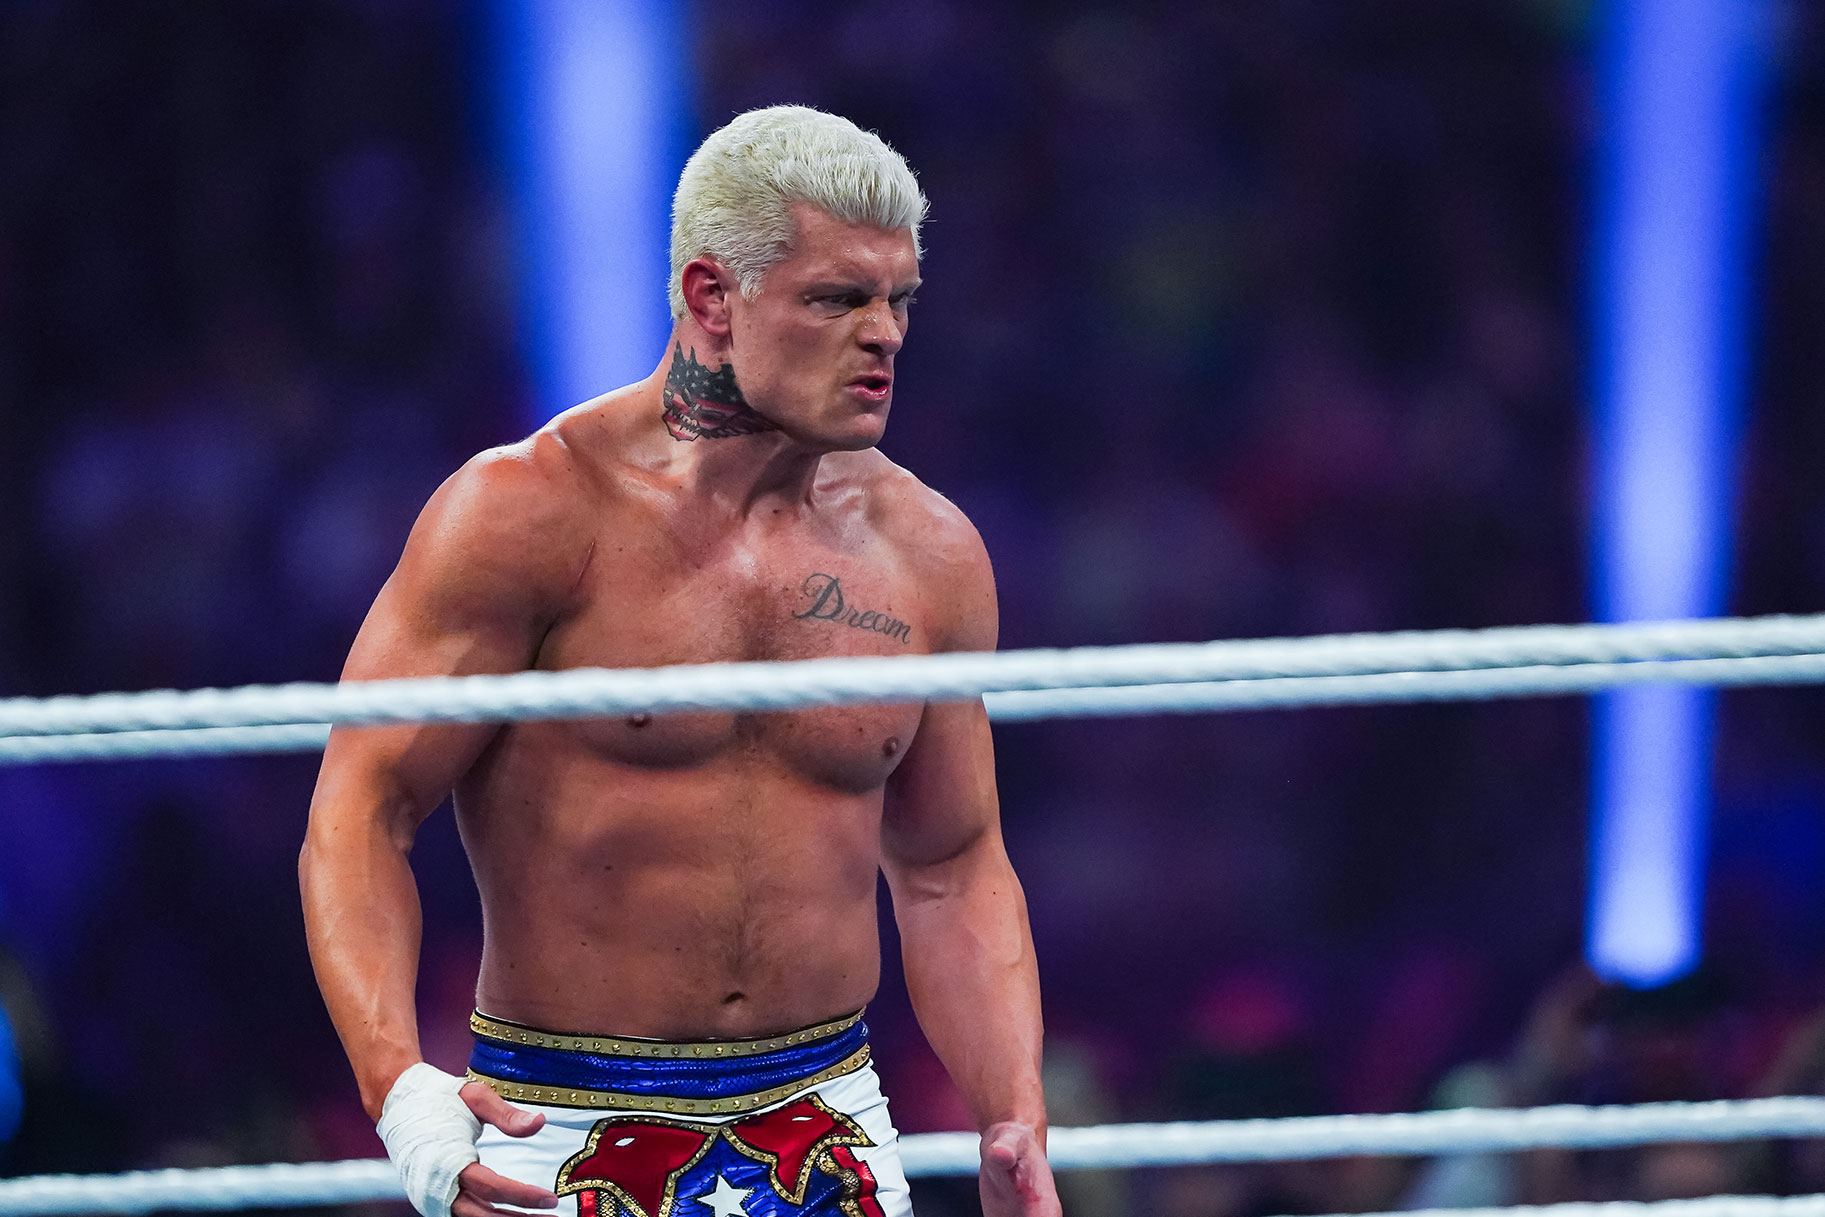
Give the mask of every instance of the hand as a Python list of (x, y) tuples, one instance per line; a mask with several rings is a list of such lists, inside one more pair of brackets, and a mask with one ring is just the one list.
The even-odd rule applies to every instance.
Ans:
[[(476, 1162), (465, 1167), (458, 1176), (458, 1193), (451, 1205), (452, 1217), (514, 1217), (497, 1205), (511, 1205), (521, 1209), (545, 1210), (557, 1207), (557, 1196), (551, 1191), (509, 1179)], [(514, 1137), (530, 1136), (544, 1126), (546, 1116), (515, 1107), (482, 1082), (469, 1082), (458, 1094), (477, 1120)]]
[(980, 1196), (984, 1217), (1060, 1217), (1061, 1210), (1051, 1170), (1033, 1126), (1011, 1121), (991, 1125), (983, 1134), (981, 1143)]

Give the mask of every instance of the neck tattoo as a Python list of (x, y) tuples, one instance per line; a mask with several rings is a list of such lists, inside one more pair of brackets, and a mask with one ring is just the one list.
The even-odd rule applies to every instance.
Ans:
[(718, 439), (746, 435), (777, 429), (775, 425), (749, 407), (736, 381), (732, 364), (711, 371), (696, 360), (694, 348), (687, 356), (680, 344), (676, 344), (672, 363), (662, 390), (663, 419), (674, 440), (690, 442), (703, 438)]

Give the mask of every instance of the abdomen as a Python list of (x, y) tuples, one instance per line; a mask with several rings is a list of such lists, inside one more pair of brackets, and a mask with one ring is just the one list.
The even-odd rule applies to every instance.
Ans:
[(695, 763), (681, 759), (685, 742), (707, 742), (710, 716), (656, 740), (676, 744), (671, 765), (609, 755), (582, 732), (556, 723), (511, 728), (462, 787), (458, 815), (483, 901), (485, 946), (478, 1004), (491, 1014), (553, 1029), (677, 1038), (752, 1035), (793, 1028), (853, 1010), (871, 997), (879, 977), (875, 890), (879, 853), (880, 783), (859, 793), (837, 790), (787, 769), (774, 751), (735, 739)]

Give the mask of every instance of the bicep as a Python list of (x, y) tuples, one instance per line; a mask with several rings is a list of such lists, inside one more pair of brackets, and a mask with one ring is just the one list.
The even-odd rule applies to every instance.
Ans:
[[(319, 793), (358, 812), (371, 810), (405, 816), (412, 825), (431, 811), (480, 754), (500, 726), (493, 723), (443, 724), (337, 728), (330, 736), (319, 781)], [(525, 665), (525, 653), (473, 630), (426, 628), (393, 602), (404, 597), (384, 593), (377, 600), (352, 649), (342, 678), (355, 681), (516, 671)], [(347, 801), (335, 798), (350, 788), (357, 797)]]
[[(935, 867), (985, 844), (999, 848), (1000, 836), (992, 740), (986, 711), (980, 697), (966, 702), (928, 704), (910, 749), (888, 783), (883, 832), (884, 865), (892, 881), (895, 867)], [(998, 612), (992, 568), (978, 533), (956, 509), (944, 503), (925, 537), (921, 577), (932, 590), (935, 612), (934, 651), (994, 651), (998, 634)]]
[[(348, 681), (514, 672), (530, 666), (549, 618), (536, 557), (492, 534), (497, 528), (478, 516), (477, 493), (453, 479), (427, 506), (408, 541), (399, 564), (375, 600), (355, 640), (342, 675)], [(500, 728), (496, 723), (336, 729), (326, 750), (312, 818), (378, 814), (402, 821), (399, 827), (407, 832), (444, 797)]]
[(992, 742), (986, 713), (979, 698), (971, 702), (928, 705), (913, 743), (887, 784), (883, 824), (883, 866), (891, 882), (909, 871), (941, 867), (980, 846), (999, 842), (999, 822)]

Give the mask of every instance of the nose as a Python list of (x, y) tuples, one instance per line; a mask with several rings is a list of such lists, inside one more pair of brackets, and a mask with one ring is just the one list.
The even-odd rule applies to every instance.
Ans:
[(873, 354), (892, 356), (903, 346), (905, 329), (891, 308), (873, 308), (865, 311), (856, 335), (859, 345)]

